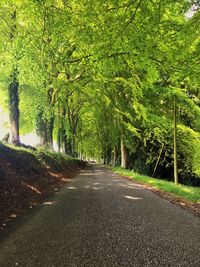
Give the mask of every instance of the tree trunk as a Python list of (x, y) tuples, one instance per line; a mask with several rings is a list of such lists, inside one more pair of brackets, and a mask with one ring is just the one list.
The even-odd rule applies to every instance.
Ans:
[(46, 131), (47, 141), (47, 145), (49, 148), (53, 150), (53, 136), (54, 122), (54, 118), (53, 113), (50, 118), (46, 123)]
[(74, 133), (72, 133), (72, 140), (71, 138), (72, 143), (71, 148), (72, 146), (72, 156), (75, 157), (76, 157), (76, 138)]
[(60, 139), (60, 150), (63, 154), (67, 154), (68, 150), (67, 145), (67, 135), (65, 127), (66, 113), (66, 108), (64, 107), (59, 111), (60, 113), (60, 127), (59, 131)]
[(178, 182), (178, 175), (177, 160), (177, 114), (176, 99), (174, 99), (174, 180), (175, 184), (178, 184), (179, 180)]
[(61, 152), (61, 132), (60, 134), (61, 130), (59, 129), (58, 128), (57, 136), (57, 140), (58, 152)]
[(106, 158), (105, 153), (104, 151), (103, 158), (103, 164), (106, 165)]
[(153, 178), (154, 176), (158, 166), (158, 164), (160, 160), (161, 156), (164, 146), (164, 144), (163, 144), (159, 152), (159, 154), (154, 168), (152, 176)]
[(62, 124), (61, 128), (58, 129), (57, 138), (58, 151), (64, 154), (67, 154), (68, 149), (67, 146), (66, 131), (63, 124)]
[(127, 150), (126, 150), (124, 137), (122, 134), (121, 139), (121, 167), (125, 169), (127, 168)]
[(112, 151), (110, 146), (108, 146), (106, 150), (106, 155), (107, 161), (106, 159), (107, 163), (105, 164), (110, 165), (111, 165), (112, 157)]
[(116, 165), (117, 154), (116, 147), (114, 147), (113, 155), (112, 166), (115, 167)]
[[(10, 83), (8, 87), (8, 95), (9, 111), (10, 131), (10, 138), (9, 140), (11, 144), (16, 145), (20, 145), (19, 126), (19, 118), (20, 114), (19, 109), (19, 84), (17, 74), (18, 73), (17, 68), (17, 59), (15, 58), (14, 64), (13, 71), (11, 75), (11, 79)], [(15, 37), (16, 29), (16, 17), (17, 15), (16, 10), (12, 13), (11, 17), (12, 23), (10, 34), (10, 39), (12, 46)]]
[(47, 145), (47, 134), (46, 123), (43, 117), (43, 112), (40, 108), (39, 110), (36, 117), (36, 132), (39, 138), (39, 144), (40, 146), (44, 146)]
[(67, 150), (67, 154), (71, 156), (72, 156), (72, 143), (71, 138), (67, 138), (69, 139), (66, 139)]
[(8, 88), (9, 104), (9, 111), (10, 129), (10, 143), (17, 146), (18, 145), (20, 145), (19, 126), (19, 114), (20, 116), (19, 109), (19, 84), (17, 78), (17, 70), (14, 70), (11, 78), (12, 78)]
[(67, 139), (66, 130), (64, 126), (64, 124), (62, 124), (61, 134), (62, 136), (62, 152), (63, 154), (67, 154)]

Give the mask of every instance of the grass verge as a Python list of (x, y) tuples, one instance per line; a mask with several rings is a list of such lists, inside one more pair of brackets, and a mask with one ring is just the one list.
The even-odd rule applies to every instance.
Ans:
[(150, 176), (146, 176), (136, 173), (135, 173), (130, 170), (125, 170), (119, 167), (114, 167), (116, 168), (112, 168), (113, 171), (121, 175), (126, 176), (142, 184), (148, 185), (161, 191), (169, 193), (176, 197), (183, 199), (188, 200), (194, 203), (200, 204), (200, 189), (199, 187), (195, 187), (182, 185), (176, 185), (172, 182), (167, 181), (149, 177)]

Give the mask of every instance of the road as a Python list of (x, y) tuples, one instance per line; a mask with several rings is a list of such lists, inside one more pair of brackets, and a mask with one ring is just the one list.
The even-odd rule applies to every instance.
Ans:
[(200, 267), (200, 219), (194, 215), (162, 198), (148, 190), (101, 167), (91, 166), (83, 171), (59, 191), (41, 207), (22, 218), (4, 232), (0, 245), (0, 267), (19, 266), (40, 266), (44, 267), (61, 266), (92, 266), (96, 267), (101, 266), (139, 266), (143, 267), (148, 266), (183, 266)]

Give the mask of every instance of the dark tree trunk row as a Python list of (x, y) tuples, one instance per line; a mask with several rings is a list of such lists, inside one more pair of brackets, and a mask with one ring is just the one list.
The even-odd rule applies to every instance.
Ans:
[(36, 123), (36, 132), (39, 138), (39, 145), (41, 146), (45, 146), (51, 149), (53, 149), (53, 134), (54, 122), (54, 118), (53, 113), (50, 118), (51, 119), (48, 119), (44, 118), (44, 113), (42, 109), (39, 109), (38, 114), (37, 112)]
[(10, 143), (17, 146), (20, 145), (19, 126), (19, 118), (20, 114), (19, 109), (19, 83), (17, 79), (17, 70), (15, 69), (11, 77), (11, 81), (8, 88), (8, 97), (9, 111), (10, 129)]
[[(17, 64), (17, 60), (16, 58), (14, 63), (13, 61), (13, 72), (11, 73), (10, 80), (11, 78), (8, 88), (8, 100), (9, 110), (10, 130), (10, 135), (9, 142), (14, 145), (16, 146), (20, 145), (19, 124), (19, 118), (20, 114), (19, 109), (19, 88), (18, 75)], [(10, 37), (11, 45), (13, 46), (16, 33), (16, 22), (17, 14), (15, 9), (11, 16), (11, 26)]]

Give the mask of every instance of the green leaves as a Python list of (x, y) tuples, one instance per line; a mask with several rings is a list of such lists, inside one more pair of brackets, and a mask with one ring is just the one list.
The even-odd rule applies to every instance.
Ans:
[[(172, 160), (172, 130), (173, 102), (176, 97), (178, 109), (178, 122), (182, 132), (184, 127), (199, 134), (200, 125), (199, 98), (200, 73), (198, 64), (200, 48), (199, 29), (199, 11), (190, 19), (186, 19), (185, 14), (192, 4), (186, 0), (179, 0), (174, 2), (170, 0), (156, 1), (129, 1), (124, 0), (94, 1), (90, 0), (76, 1), (49, 0), (45, 1), (25, 0), (27, 1), (0, 1), (0, 12), (0, 87), (3, 103), (7, 98), (5, 89), (9, 82), (9, 78), (13, 68), (17, 64), (19, 73), (20, 91), (21, 131), (25, 133), (34, 130), (38, 108), (42, 108), (44, 114), (47, 118), (53, 113), (55, 117), (54, 137), (63, 124), (70, 140), (74, 132), (75, 141), (78, 150), (87, 155), (95, 155), (101, 157), (104, 151), (117, 151), (119, 160), (120, 137), (123, 130), (126, 145), (130, 153), (130, 162), (136, 155), (138, 142), (148, 157), (141, 159), (150, 165), (155, 163), (160, 146), (165, 145), (161, 157), (161, 166), (171, 166)], [(11, 14), (15, 8), (17, 10), (16, 27), (16, 34), (11, 43), (10, 34), (12, 26)], [(180, 154), (190, 158), (190, 152), (189, 147), (180, 144)], [(184, 140), (191, 142), (192, 133), (184, 135)], [(195, 159), (198, 163), (198, 152)], [(194, 165), (189, 161), (188, 166)]]

